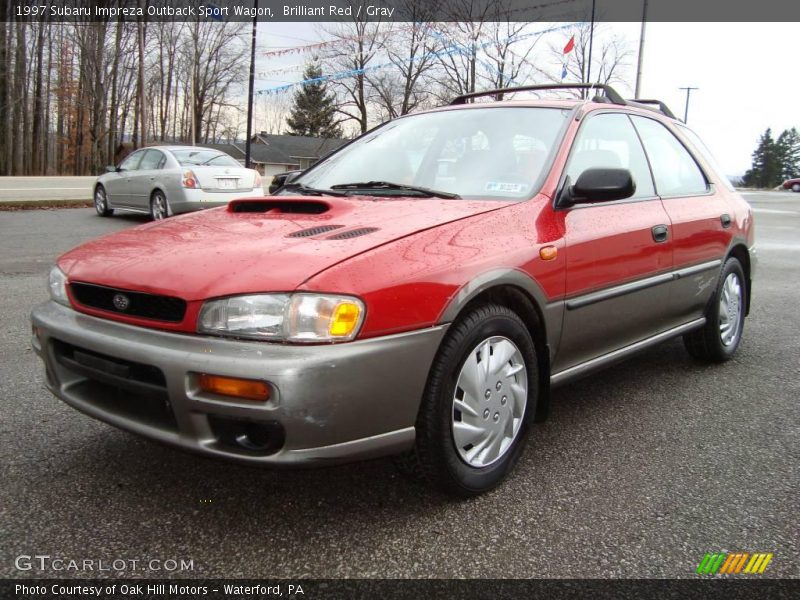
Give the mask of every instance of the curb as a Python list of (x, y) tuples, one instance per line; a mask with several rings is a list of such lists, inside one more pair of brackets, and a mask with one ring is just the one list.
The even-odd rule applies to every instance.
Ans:
[(60, 200), (28, 200), (12, 201), (0, 200), (0, 211), (12, 211), (59, 208), (83, 208), (92, 207), (94, 203), (90, 200), (73, 200), (64, 199)]

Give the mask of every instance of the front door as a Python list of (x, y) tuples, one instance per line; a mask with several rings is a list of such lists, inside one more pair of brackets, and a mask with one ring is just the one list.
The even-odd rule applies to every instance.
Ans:
[(603, 113), (588, 116), (577, 134), (566, 168), (566, 175), (573, 184), (587, 168), (624, 168), (630, 171), (637, 187), (632, 198), (613, 202), (578, 204), (565, 210), (566, 270), (566, 304), (561, 342), (553, 371), (561, 371), (631, 344), (666, 329), (672, 263), (672, 249), (670, 221), (661, 201), (656, 195), (647, 160), (638, 137), (628, 116), (622, 113)]
[(104, 183), (110, 204), (115, 207), (129, 207), (131, 202), (130, 195), (130, 184), (131, 174), (135, 172), (144, 154), (144, 150), (138, 150), (127, 156), (118, 166), (118, 170), (109, 177)]

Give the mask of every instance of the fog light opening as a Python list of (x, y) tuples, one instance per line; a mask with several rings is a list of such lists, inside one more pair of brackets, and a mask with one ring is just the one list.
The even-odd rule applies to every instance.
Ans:
[(209, 415), (209, 423), (220, 445), (239, 452), (258, 455), (267, 455), (276, 452), (285, 444), (285, 432), (282, 426), (276, 421), (254, 421), (217, 415)]

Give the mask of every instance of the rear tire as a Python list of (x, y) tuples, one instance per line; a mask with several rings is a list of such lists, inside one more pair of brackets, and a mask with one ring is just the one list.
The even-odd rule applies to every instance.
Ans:
[(464, 498), (476, 496), (497, 486), (510, 472), (521, 454), (529, 422), (535, 412), (538, 395), (538, 374), (536, 350), (530, 333), (519, 316), (504, 306), (488, 304), (474, 308), (452, 325), (440, 347), (430, 372), (416, 424), (416, 445), (413, 451), (396, 458), (395, 463), (403, 474), (420, 477), (449, 494)]
[(102, 185), (98, 185), (95, 190), (94, 195), (94, 204), (97, 216), (106, 217), (113, 215), (114, 211), (108, 207), (108, 200), (106, 191)]
[(684, 335), (684, 343), (687, 350), (692, 357), (705, 362), (723, 362), (732, 358), (738, 348), (742, 338), (747, 302), (747, 289), (743, 269), (738, 259), (731, 257), (725, 263), (721, 272), (715, 293), (706, 312), (706, 323), (702, 328)]
[(172, 215), (168, 200), (162, 190), (156, 190), (151, 194), (150, 207), (150, 215), (152, 220), (156, 221), (165, 219)]

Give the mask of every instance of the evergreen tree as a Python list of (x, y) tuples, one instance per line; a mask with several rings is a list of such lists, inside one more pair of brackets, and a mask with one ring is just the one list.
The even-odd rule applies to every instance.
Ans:
[(743, 181), (747, 187), (769, 188), (774, 187), (782, 182), (781, 176), (782, 166), (779, 147), (772, 136), (771, 128), (768, 128), (760, 138), (758, 145), (752, 156), (753, 160), (751, 169), (746, 172)]
[(780, 135), (776, 143), (777, 148), (777, 152), (781, 166), (781, 179), (784, 180), (800, 177), (800, 134), (794, 127), (788, 130), (784, 130)]
[[(335, 98), (333, 94), (328, 92), (326, 82), (315, 82), (303, 86), (295, 93), (291, 113), (287, 120), (288, 129), (287, 133), (291, 135), (336, 138), (342, 137), (342, 131), (340, 125), (335, 119)], [(310, 63), (306, 68), (303, 75), (304, 80), (315, 79), (322, 76), (321, 67), (315, 63)]]

